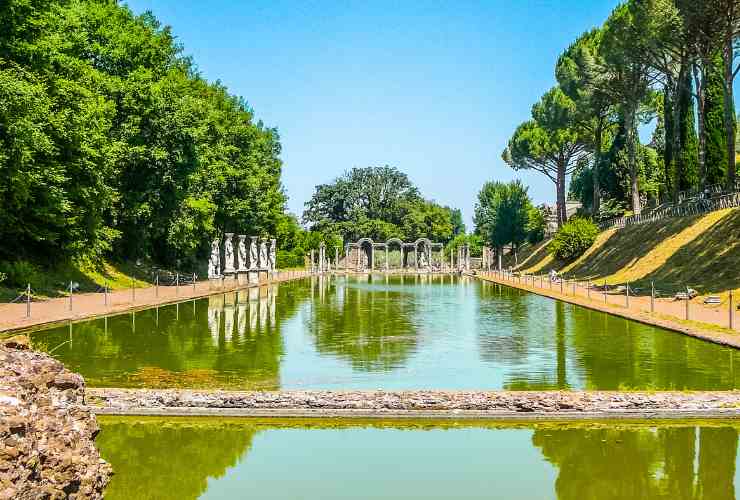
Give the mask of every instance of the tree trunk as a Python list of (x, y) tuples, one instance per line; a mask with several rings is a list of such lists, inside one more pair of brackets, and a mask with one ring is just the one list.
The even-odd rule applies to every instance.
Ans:
[(593, 217), (597, 218), (600, 208), (600, 164), (602, 144), (603, 126), (603, 119), (599, 119), (595, 133), (595, 152), (594, 165), (592, 173), (593, 181), (593, 189), (592, 212)]
[(627, 132), (628, 166), (629, 166), (632, 204), (633, 213), (637, 215), (641, 213), (641, 206), (638, 179), (637, 152), (636, 113), (634, 107), (631, 103), (626, 116)]
[(566, 167), (563, 161), (560, 161), (557, 168), (557, 183), (556, 181), (557, 198), (556, 205), (558, 224), (558, 229), (567, 221), (566, 198), (565, 192), (566, 174)]
[(698, 115), (697, 119), (698, 129), (698, 161), (699, 187), (702, 188), (707, 184), (706, 148), (707, 143), (705, 118), (706, 114), (706, 74), (709, 69), (709, 62), (703, 59), (700, 61), (703, 67), (701, 71), (695, 63), (693, 66), (693, 71), (697, 96), (697, 111)]
[(727, 161), (727, 177), (728, 189), (734, 189), (736, 181), (736, 122), (734, 106), (733, 73), (733, 62), (734, 58), (733, 37), (730, 31), (725, 37), (723, 54), (724, 72), (724, 118), (727, 142), (727, 152), (728, 156)]
[(673, 188), (673, 171), (674, 153), (676, 149), (675, 144), (676, 137), (675, 130), (675, 106), (676, 100), (673, 94), (675, 87), (675, 83), (669, 82), (664, 89), (664, 106), (663, 110), (664, 128), (665, 137), (664, 138), (664, 169), (666, 189), (666, 194), (675, 200), (675, 194)]

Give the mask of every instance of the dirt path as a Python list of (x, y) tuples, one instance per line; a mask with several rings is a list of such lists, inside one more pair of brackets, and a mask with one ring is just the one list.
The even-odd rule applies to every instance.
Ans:
[[(213, 285), (209, 282), (198, 282), (194, 285), (150, 287), (111, 291), (107, 294), (101, 293), (74, 294), (71, 301), (66, 297), (30, 303), (30, 316), (27, 316), (27, 302), (5, 304), (0, 305), (0, 333), (22, 331), (30, 328), (70, 321), (77, 321), (103, 315), (123, 312), (187, 300), (240, 289), (249, 288), (249, 286), (239, 286), (235, 284)], [(306, 271), (277, 271), (270, 280), (252, 286), (260, 286), (303, 278), (311, 274)]]
[[(733, 308), (731, 312), (727, 303), (714, 308), (694, 301), (677, 301), (669, 299), (655, 299), (651, 306), (651, 297), (628, 297), (624, 294), (607, 294), (589, 287), (587, 283), (567, 281), (550, 282), (546, 276), (514, 276), (496, 272), (476, 273), (478, 279), (520, 289), (548, 297), (678, 332), (722, 345), (740, 348), (740, 313)], [(729, 330), (730, 314), (732, 314), (734, 329)]]

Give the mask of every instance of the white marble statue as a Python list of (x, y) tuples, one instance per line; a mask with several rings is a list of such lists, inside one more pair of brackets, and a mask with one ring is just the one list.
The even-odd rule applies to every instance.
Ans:
[(239, 235), (238, 252), (238, 271), (242, 272), (248, 270), (247, 256), (246, 239), (246, 235)]
[(234, 253), (233, 242), (232, 244), (233, 233), (226, 233), (225, 235), (226, 239), (224, 245), (224, 273), (226, 274), (235, 273), (234, 262), (235, 255)]
[(219, 241), (220, 240), (216, 239), (212, 241), (211, 254), (209, 259), (208, 272), (209, 279), (216, 279), (220, 277), (220, 260)]
[(251, 270), (256, 270), (259, 268), (258, 255), (257, 237), (255, 236), (250, 237), (251, 242), (250, 245), (249, 268)]
[(276, 269), (277, 250), (276, 239), (272, 239), (270, 246), (269, 259), (269, 263), (270, 271), (275, 271)]
[(420, 255), (419, 262), (419, 267), (424, 268), (428, 267), (428, 263), (426, 255), (426, 251), (422, 251)]
[(263, 270), (267, 270), (269, 265), (268, 258), (268, 253), (267, 244), (266, 240), (262, 240), (260, 244), (259, 257), (259, 268)]

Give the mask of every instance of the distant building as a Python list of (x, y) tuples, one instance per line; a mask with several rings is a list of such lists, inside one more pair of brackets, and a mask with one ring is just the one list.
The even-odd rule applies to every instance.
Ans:
[[(544, 204), (539, 207), (545, 214), (546, 218), (546, 237), (549, 237), (556, 233), (558, 228), (557, 219), (557, 214), (556, 205), (552, 204)], [(566, 220), (574, 216), (582, 206), (582, 202), (571, 200), (566, 202)]]

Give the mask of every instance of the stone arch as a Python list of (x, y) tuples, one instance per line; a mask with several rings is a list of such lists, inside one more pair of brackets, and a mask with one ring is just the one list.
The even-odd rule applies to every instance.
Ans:
[[(432, 266), (432, 242), (427, 238), (418, 238), (413, 244), (415, 252), (415, 258), (416, 266), (419, 267), (419, 262), (426, 262), (426, 266)], [(419, 252), (423, 253), (424, 258), (419, 260)]]
[(364, 252), (367, 258), (367, 266), (371, 271), (374, 267), (374, 256), (375, 244), (372, 239), (368, 238), (362, 238), (356, 243), (358, 251), (358, 256), (357, 269), (361, 271), (362, 267), (361, 256)]
[(390, 251), (397, 247), (400, 254), (399, 267), (402, 268), (404, 267), (404, 244), (402, 240), (396, 237), (387, 240), (385, 244), (386, 256), (386, 269), (390, 268), (389, 262), (390, 256)]

